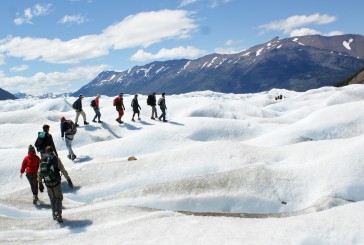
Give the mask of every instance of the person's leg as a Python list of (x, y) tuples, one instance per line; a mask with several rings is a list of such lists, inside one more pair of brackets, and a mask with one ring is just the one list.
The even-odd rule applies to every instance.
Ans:
[(79, 116), (80, 116), (81, 112), (76, 111), (75, 125), (76, 124), (77, 124)]
[(84, 124), (88, 124), (86, 120), (86, 115), (84, 111), (83, 110), (80, 112), (83, 118), (84, 122)]
[(53, 188), (54, 192), (55, 204), (55, 212), (60, 215), (62, 214), (62, 205), (63, 195), (61, 187), (61, 184), (57, 185), (57, 186)]
[(96, 119), (98, 115), (97, 111), (98, 113), (98, 109), (96, 108), (94, 108), (95, 115), (92, 121), (95, 122), (96, 122)]
[(26, 176), (28, 180), (31, 187), (31, 190), (33, 194), (33, 204), (36, 204), (38, 200), (38, 188), (37, 173), (28, 173), (30, 174), (26, 174)]
[(52, 215), (55, 220), (55, 211), (56, 213), (55, 204), (55, 194), (53, 188), (47, 187), (47, 192), (50, 200), (52, 211)]
[(100, 117), (101, 119), (101, 116), (100, 109), (97, 109), (97, 112), (98, 122), (101, 122)]
[(133, 111), (132, 120), (132, 121), (136, 121), (134, 119), (134, 117), (136, 113), (137, 112)]
[(156, 118), (154, 116), (154, 114), (155, 106), (151, 106), (152, 108), (151, 120), (152, 119)]
[(73, 158), (71, 157), (75, 155), (72, 148), (72, 140), (68, 138), (67, 137), (66, 135), (65, 140), (66, 146), (68, 150), (69, 154), (69, 158)]

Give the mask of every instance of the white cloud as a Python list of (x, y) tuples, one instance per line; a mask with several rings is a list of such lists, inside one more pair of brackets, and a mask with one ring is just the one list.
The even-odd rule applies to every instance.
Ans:
[(32, 24), (32, 21), (33, 17), (43, 16), (48, 15), (51, 9), (52, 4), (36, 4), (33, 8), (29, 8), (25, 9), (22, 16), (18, 14), (17, 13), (17, 18), (14, 19), (14, 23), (17, 25), (28, 24)]
[(292, 31), (291, 30), (290, 36), (293, 37), (298, 36), (313, 35), (320, 34), (320, 32), (316, 30), (307, 28), (303, 28), (299, 29), (296, 29)]
[(262, 32), (273, 30), (279, 31), (283, 31), (284, 34), (289, 34), (295, 29), (298, 27), (313, 24), (317, 24), (319, 25), (326, 24), (334, 22), (337, 18), (335, 16), (325, 15), (327, 14), (322, 15), (317, 13), (316, 14), (310, 15), (309, 16), (305, 15), (295, 15), (283, 20), (275, 21), (260, 26), (258, 27), (264, 31)]
[(207, 51), (198, 49), (194, 47), (190, 46), (184, 47), (180, 46), (175, 48), (169, 49), (161, 49), (158, 53), (154, 54), (146, 52), (143, 50), (138, 50), (130, 59), (134, 61), (142, 61), (160, 59), (164, 59), (185, 58), (195, 58), (207, 54)]
[(35, 75), (30, 77), (21, 76), (17, 76), (7, 77), (4, 73), (0, 73), (0, 87), (6, 90), (15, 92), (19, 91), (26, 92), (33, 94), (40, 94), (49, 91), (49, 87), (55, 86), (59, 86), (67, 88), (72, 83), (83, 81), (88, 81), (92, 79), (97, 76), (100, 72), (108, 69), (110, 67), (107, 65), (99, 65), (97, 66), (91, 66), (77, 67), (70, 69), (65, 72), (52, 72), (48, 73), (40, 72), (36, 73)]
[(9, 69), (14, 72), (18, 72), (26, 70), (29, 68), (28, 65), (23, 64), (23, 65), (12, 67)]
[(65, 15), (63, 18), (58, 21), (58, 23), (62, 24), (66, 24), (68, 23), (73, 24), (71, 23), (81, 24), (87, 21), (87, 20), (84, 16), (78, 15), (68, 16), (70, 15)]
[(181, 7), (189, 5), (194, 3), (198, 1), (199, 0), (182, 0), (179, 6)]
[(6, 64), (5, 63), (5, 56), (2, 54), (0, 54), (0, 65)]
[(49, 63), (68, 64), (74, 64), (84, 60), (90, 59), (107, 55), (111, 49), (117, 50), (121, 49), (137, 47), (147, 47), (153, 44), (169, 39), (177, 39), (188, 38), (191, 32), (195, 30), (197, 26), (191, 17), (189, 12), (182, 10), (162, 10), (155, 12), (144, 12), (134, 15), (130, 15), (120, 22), (106, 28), (101, 34), (84, 36), (67, 41), (63, 41), (59, 39), (52, 39), (23, 37), (16, 37), (0, 40), (0, 53), (10, 56), (27, 60), (34, 60), (38, 59)]

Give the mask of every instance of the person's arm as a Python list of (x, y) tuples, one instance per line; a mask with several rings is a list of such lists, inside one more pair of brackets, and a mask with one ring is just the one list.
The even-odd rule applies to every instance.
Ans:
[(66, 179), (70, 188), (73, 189), (73, 184), (71, 179), (63, 165), (60, 159), (60, 158), (57, 157), (58, 161), (58, 167)]
[(48, 134), (50, 139), (51, 145), (53, 147), (55, 155), (58, 156), (58, 155), (54, 142), (51, 134)]
[(22, 178), (23, 173), (24, 173), (26, 168), (27, 160), (28, 159), (24, 158), (22, 164), (20, 171), (20, 177)]
[(64, 130), (64, 122), (61, 122), (60, 126), (61, 132), (61, 136), (63, 139), (65, 131)]

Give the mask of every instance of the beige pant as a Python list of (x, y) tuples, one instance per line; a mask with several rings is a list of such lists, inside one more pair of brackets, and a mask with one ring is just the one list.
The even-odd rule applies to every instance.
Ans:
[(79, 116), (82, 115), (84, 122), (86, 121), (86, 115), (82, 109), (80, 111), (76, 111), (75, 125), (76, 124), (77, 124)]
[(56, 185), (58, 186), (52, 187), (47, 187), (47, 190), (50, 201), (51, 202), (52, 212), (53, 216), (56, 213), (62, 214), (62, 205), (63, 195), (61, 187), (61, 184)]

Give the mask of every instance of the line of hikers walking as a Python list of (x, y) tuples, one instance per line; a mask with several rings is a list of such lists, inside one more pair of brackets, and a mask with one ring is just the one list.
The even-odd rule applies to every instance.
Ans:
[[(38, 132), (38, 136), (34, 144), (28, 146), (28, 153), (23, 160), (20, 171), (20, 179), (25, 172), (30, 185), (33, 196), (33, 204), (37, 204), (38, 200), (38, 190), (43, 193), (44, 189), (43, 181), (46, 186), (52, 209), (52, 217), (59, 222), (63, 222), (62, 215), (62, 205), (63, 195), (61, 187), (61, 172), (67, 180), (69, 187), (73, 189), (73, 184), (71, 179), (63, 165), (61, 160), (58, 155), (52, 136), (49, 132), (51, 126), (44, 124), (43, 131)], [(60, 127), (62, 140), (65, 142), (68, 152), (67, 157), (72, 160), (77, 159), (72, 148), (72, 142), (77, 131), (79, 115), (83, 116), (84, 126), (89, 124), (86, 120), (86, 115), (83, 110), (82, 103), (83, 95), (79, 95), (78, 99), (72, 105), (76, 112), (75, 122), (68, 120), (64, 117), (60, 117)], [(165, 94), (163, 92), (157, 103), (156, 96), (156, 92), (154, 92), (147, 97), (147, 105), (152, 106), (152, 112), (151, 119), (155, 120), (157, 118), (161, 121), (166, 122), (166, 108)], [(125, 108), (123, 101), (123, 93), (120, 93), (113, 101), (113, 105), (115, 106), (118, 113), (116, 120), (119, 124), (124, 123), (121, 119), (124, 114)], [(100, 120), (101, 116), (99, 106), (99, 101), (100, 95), (98, 94), (91, 102), (91, 107), (94, 109), (95, 115), (92, 122), (104, 123)], [(138, 94), (135, 94), (130, 106), (133, 108), (132, 122), (136, 121), (134, 118), (136, 114), (140, 121), (140, 112), (141, 108), (138, 101)], [(162, 114), (158, 117), (156, 106), (159, 105)], [(36, 148), (40, 156), (36, 154)]]

